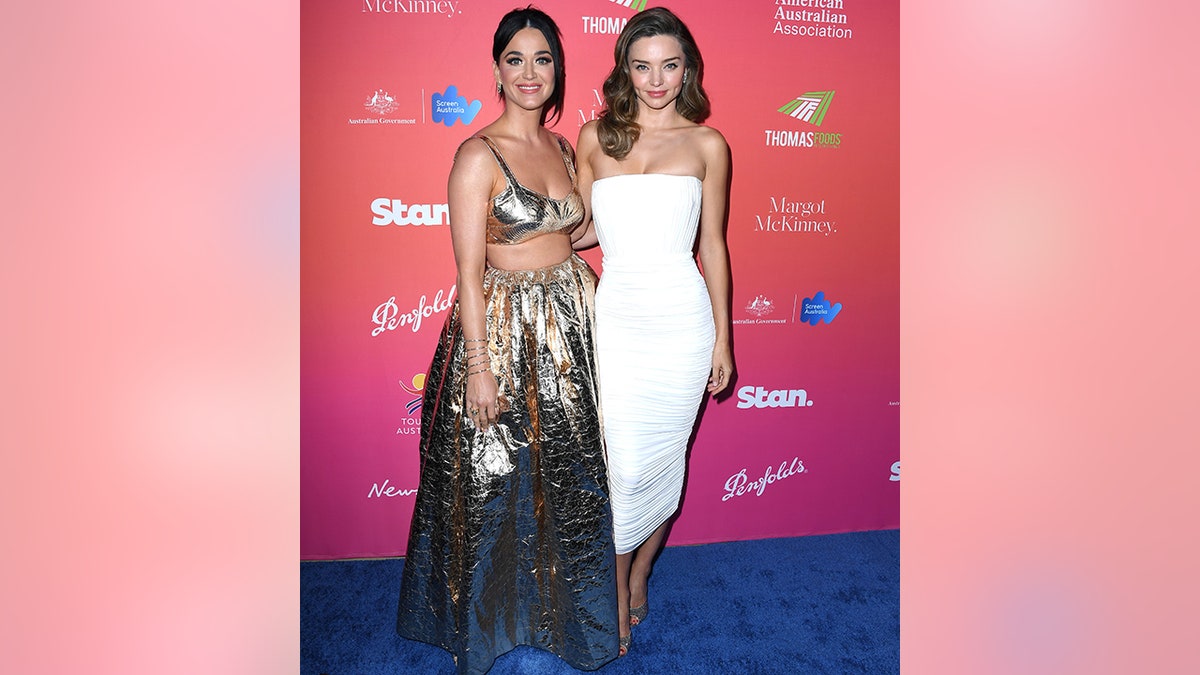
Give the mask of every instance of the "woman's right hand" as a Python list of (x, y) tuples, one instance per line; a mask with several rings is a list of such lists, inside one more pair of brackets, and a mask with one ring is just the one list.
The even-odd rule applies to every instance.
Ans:
[(467, 415), (480, 430), (485, 430), (498, 420), (500, 409), (498, 398), (498, 384), (495, 376), (490, 369), (468, 375), (466, 391), (466, 409)]

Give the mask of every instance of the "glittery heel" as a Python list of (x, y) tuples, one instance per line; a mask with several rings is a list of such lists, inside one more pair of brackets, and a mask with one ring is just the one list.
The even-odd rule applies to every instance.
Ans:
[(648, 602), (638, 607), (631, 607), (629, 611), (630, 621), (630, 625), (634, 626), (638, 625), (645, 619), (648, 614)]

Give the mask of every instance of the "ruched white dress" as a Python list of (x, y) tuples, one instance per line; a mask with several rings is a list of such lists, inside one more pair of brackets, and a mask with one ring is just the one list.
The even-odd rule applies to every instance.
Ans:
[(628, 553), (644, 542), (655, 529), (673, 515), (680, 503), (687, 446), (710, 372), (715, 333), (710, 297), (693, 255), (701, 208), (702, 184), (697, 177), (661, 174), (626, 174), (594, 180), (591, 196), (593, 217), (603, 256), (603, 268), (595, 298), (597, 361), (602, 416), (609, 463), (608, 471), (616, 553)]

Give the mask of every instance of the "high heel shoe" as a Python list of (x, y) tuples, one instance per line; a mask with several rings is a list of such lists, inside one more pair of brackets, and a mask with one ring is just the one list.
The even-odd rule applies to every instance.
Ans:
[(629, 609), (630, 623), (631, 626), (639, 625), (648, 615), (648, 600), (647, 602), (638, 607), (632, 607)]
[(632, 642), (632, 632), (629, 635), (619, 636), (619, 648), (618, 657), (623, 657), (627, 655), (631, 648)]

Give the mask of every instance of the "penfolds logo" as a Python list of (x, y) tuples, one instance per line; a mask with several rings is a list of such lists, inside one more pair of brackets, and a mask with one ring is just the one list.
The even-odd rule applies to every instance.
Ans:
[(744, 468), (737, 473), (729, 477), (724, 486), (726, 494), (722, 497), (722, 501), (747, 494), (762, 495), (767, 486), (807, 471), (801, 460), (797, 457), (789, 462), (785, 460), (777, 466), (768, 466), (761, 476), (753, 480), (748, 477), (747, 472)]
[(424, 319), (429, 317), (436, 313), (444, 312), (451, 307), (456, 289), (456, 284), (447, 291), (439, 290), (430, 302), (426, 294), (422, 294), (416, 306), (408, 311), (402, 313), (396, 302), (396, 297), (392, 296), (386, 301), (376, 307), (373, 313), (372, 320), (376, 327), (372, 330), (371, 335), (376, 336), (386, 331), (390, 331), (400, 327), (410, 326), (413, 333), (417, 332), (421, 327)]

